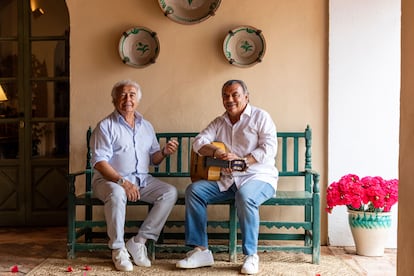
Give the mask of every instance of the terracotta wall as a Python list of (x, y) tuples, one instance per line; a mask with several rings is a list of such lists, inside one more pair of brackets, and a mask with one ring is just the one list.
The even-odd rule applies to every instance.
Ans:
[[(229, 0), (222, 1), (216, 15), (203, 22), (193, 25), (185, 25), (174, 22), (164, 16), (157, 1), (137, 0), (112, 1), (106, 0), (66, 0), (70, 15), (71, 102), (70, 127), (70, 170), (74, 171), (84, 168), (85, 146), (85, 132), (88, 126), (93, 126), (113, 109), (110, 96), (111, 87), (118, 80), (128, 78), (138, 81), (143, 88), (143, 99), (138, 109), (152, 123), (157, 131), (198, 131), (214, 117), (223, 112), (220, 94), (221, 85), (228, 79), (243, 79), (250, 89), (251, 103), (269, 111), (280, 131), (290, 131), (303, 130), (308, 123), (313, 128), (313, 167), (322, 174), (321, 183), (324, 191), (326, 179), (327, 73), (328, 0), (271, 0), (251, 1)], [(223, 41), (228, 31), (242, 25), (248, 25), (261, 29), (266, 41), (266, 52), (262, 62), (250, 68), (241, 68), (230, 65), (223, 54)], [(133, 68), (122, 63), (118, 53), (118, 44), (123, 32), (134, 26), (144, 26), (157, 32), (160, 43), (160, 53), (155, 64), (142, 69)], [(322, 211), (322, 242), (326, 244), (326, 214)]]

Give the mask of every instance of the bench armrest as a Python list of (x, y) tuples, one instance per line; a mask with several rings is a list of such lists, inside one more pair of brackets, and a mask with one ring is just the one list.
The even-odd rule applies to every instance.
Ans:
[[(79, 175), (80, 176), (85, 175), (85, 181), (88, 181), (88, 177), (90, 182), (91, 181), (93, 170), (89, 169), (86, 169), (86, 170), (74, 172), (68, 174), (68, 188), (69, 194), (74, 195), (75, 195), (76, 189), (76, 181)], [(88, 185), (85, 185), (87, 191), (88, 193)]]
[(307, 169), (304, 171), (308, 174), (311, 174), (313, 181), (313, 193), (320, 193), (319, 183), (320, 175), (319, 173), (311, 169)]

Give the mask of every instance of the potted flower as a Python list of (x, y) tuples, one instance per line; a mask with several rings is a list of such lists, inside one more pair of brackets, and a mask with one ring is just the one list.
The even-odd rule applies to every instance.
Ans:
[(354, 174), (349, 174), (339, 178), (341, 179), (330, 184), (327, 189), (327, 203), (326, 212), (331, 213), (334, 207), (340, 205), (347, 206), (348, 212), (348, 219), (352, 234), (355, 242), (357, 254), (368, 256), (382, 256), (384, 253), (384, 248), (388, 230), (391, 226), (391, 216), (390, 212), (391, 208), (398, 200), (398, 179), (386, 180), (378, 176), (366, 176), (361, 178)]
[(368, 176), (361, 178), (354, 174), (349, 174), (344, 176), (338, 181), (330, 184), (327, 189), (327, 206), (326, 210), (331, 214), (333, 207), (340, 205), (346, 205), (349, 210), (371, 212), (389, 212), (391, 208), (398, 200), (398, 179), (386, 180), (378, 176), (372, 177)]

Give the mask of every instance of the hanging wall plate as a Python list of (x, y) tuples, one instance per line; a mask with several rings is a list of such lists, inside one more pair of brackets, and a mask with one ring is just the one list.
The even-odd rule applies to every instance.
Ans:
[(223, 49), (225, 56), (230, 64), (241, 67), (248, 67), (262, 61), (265, 52), (266, 46), (264, 37), (261, 31), (253, 27), (249, 26), (241, 26), (231, 30), (230, 30), (225, 38), (223, 45)]
[(220, 4), (221, 0), (158, 0), (159, 4), (165, 16), (174, 21), (183, 24), (194, 24), (199, 23), (214, 15)]
[(159, 41), (156, 33), (147, 28), (143, 27), (135, 27), (130, 29), (123, 33), (119, 43), (119, 53), (122, 60), (125, 64), (135, 67), (140, 68), (153, 64), (158, 56), (160, 50)]

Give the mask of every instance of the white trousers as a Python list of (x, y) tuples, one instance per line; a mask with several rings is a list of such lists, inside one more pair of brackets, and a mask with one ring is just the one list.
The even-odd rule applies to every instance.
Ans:
[[(169, 215), (177, 200), (177, 191), (175, 187), (149, 175), (146, 181), (148, 186), (140, 188), (140, 200), (154, 205), (147, 215), (137, 234), (137, 237), (148, 239), (157, 240), (162, 229)], [(95, 196), (104, 202), (104, 211), (107, 227), (107, 233), (109, 237), (108, 247), (112, 249), (119, 249), (125, 247), (124, 230), (126, 215), (126, 208), (127, 198), (124, 188), (116, 183), (102, 179), (94, 179), (93, 186), (93, 191)]]

